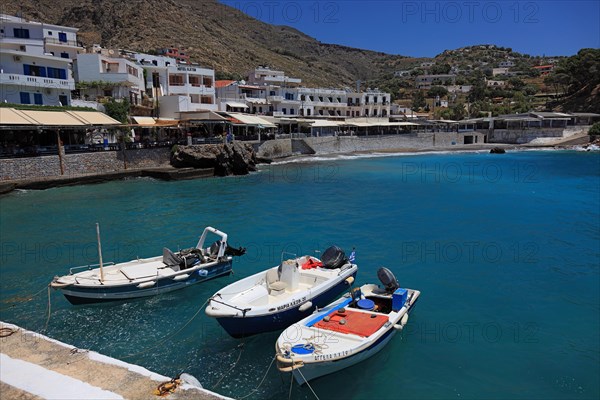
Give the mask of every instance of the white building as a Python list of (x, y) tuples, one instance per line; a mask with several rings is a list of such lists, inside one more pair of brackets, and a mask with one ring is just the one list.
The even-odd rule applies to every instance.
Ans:
[(493, 68), (492, 71), (492, 75), (494, 76), (503, 75), (507, 75), (509, 71), (509, 68), (507, 67), (503, 67), (499, 68)]
[(77, 29), (74, 28), (29, 21), (16, 17), (0, 14), (0, 101), (18, 104), (59, 105), (71, 105), (71, 90), (76, 89), (72, 71), (72, 63), (77, 54), (79, 48), (76, 40)]
[(283, 71), (273, 70), (267, 67), (258, 67), (248, 73), (247, 83), (253, 85), (265, 86), (272, 85), (288, 87), (289, 86), (293, 87), (297, 86), (301, 84), (301, 79), (297, 78), (293, 78), (286, 76)]
[(217, 111), (215, 92), (215, 77), (214, 70), (206, 68), (193, 64), (178, 64), (174, 58), (136, 53), (132, 55), (146, 71), (145, 87), (147, 95), (156, 102), (160, 112), (160, 116), (166, 118), (178, 118), (181, 112), (208, 110)]
[(430, 75), (418, 75), (415, 79), (415, 84), (418, 89), (428, 89), (434, 86), (453, 85), (456, 79), (456, 75), (450, 74), (432, 74)]
[(498, 64), (499, 67), (502, 68), (510, 68), (515, 66), (515, 63), (513, 61), (507, 60), (508, 61), (503, 61)]
[(503, 87), (506, 85), (506, 81), (498, 80), (486, 80), (486, 83), (487, 87)]
[(76, 81), (79, 83), (94, 82), (101, 86), (93, 88), (80, 89), (82, 97), (86, 99), (95, 100), (99, 97), (111, 97), (117, 99), (128, 99), (132, 105), (140, 104), (145, 88), (143, 69), (138, 63), (118, 56), (115, 51), (96, 50), (100, 53), (91, 53), (79, 54), (74, 64)]

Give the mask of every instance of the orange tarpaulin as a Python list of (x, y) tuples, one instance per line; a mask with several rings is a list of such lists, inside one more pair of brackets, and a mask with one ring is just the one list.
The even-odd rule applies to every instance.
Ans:
[[(388, 320), (388, 316), (382, 315), (370, 314), (349, 309), (346, 309), (342, 314), (337, 310), (329, 315), (330, 319), (329, 321), (322, 320), (315, 324), (314, 326), (319, 328), (338, 332), (342, 333), (353, 334), (360, 336), (367, 337), (379, 330)], [(344, 324), (339, 323), (343, 318), (347, 322)]]

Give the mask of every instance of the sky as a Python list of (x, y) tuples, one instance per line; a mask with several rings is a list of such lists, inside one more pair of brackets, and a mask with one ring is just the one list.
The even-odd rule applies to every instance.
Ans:
[(223, 3), (238, 9), (255, 18), (274, 25), (285, 25), (295, 28), (324, 43), (331, 43), (401, 55), (419, 57), (432, 57), (446, 50), (477, 44), (493, 44), (531, 55), (568, 56), (575, 54), (582, 48), (600, 48), (600, 0), (554, 0), (532, 1), (500, 0), (493, 1), (481, 0), (436, 1), (374, 0), (219, 0)]

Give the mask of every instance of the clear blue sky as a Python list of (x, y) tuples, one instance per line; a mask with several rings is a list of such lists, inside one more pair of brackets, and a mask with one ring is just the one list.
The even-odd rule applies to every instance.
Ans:
[(313, 0), (220, 0), (225, 4), (232, 6), (251, 16), (271, 24), (291, 26), (325, 43), (332, 43), (395, 54), (420, 57), (432, 57), (447, 49), (452, 49), (475, 44), (494, 44), (532, 55), (574, 55), (579, 49), (589, 47), (600, 48), (600, 0), (489, 1), (484, 0), (430, 1), (379, 0), (343, 0), (339, 1)]

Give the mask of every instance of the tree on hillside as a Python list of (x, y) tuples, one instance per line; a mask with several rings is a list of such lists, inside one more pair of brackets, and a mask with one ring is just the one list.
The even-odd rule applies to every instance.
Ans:
[(431, 98), (435, 98), (439, 96), (441, 98), (448, 95), (448, 90), (445, 88), (441, 86), (432, 86), (427, 93), (427, 97)]
[(431, 67), (431, 74), (437, 75), (440, 74), (447, 74), (450, 72), (451, 68), (450, 64), (446, 63), (442, 63), (444, 64), (436, 64)]
[(582, 49), (574, 56), (562, 60), (553, 72), (546, 79), (553, 84), (555, 82), (565, 85), (568, 93), (574, 93), (586, 86), (594, 86), (600, 84), (600, 49)]
[(413, 93), (412, 102), (412, 107), (414, 110), (418, 110), (426, 106), (426, 102), (423, 93), (419, 90)]

